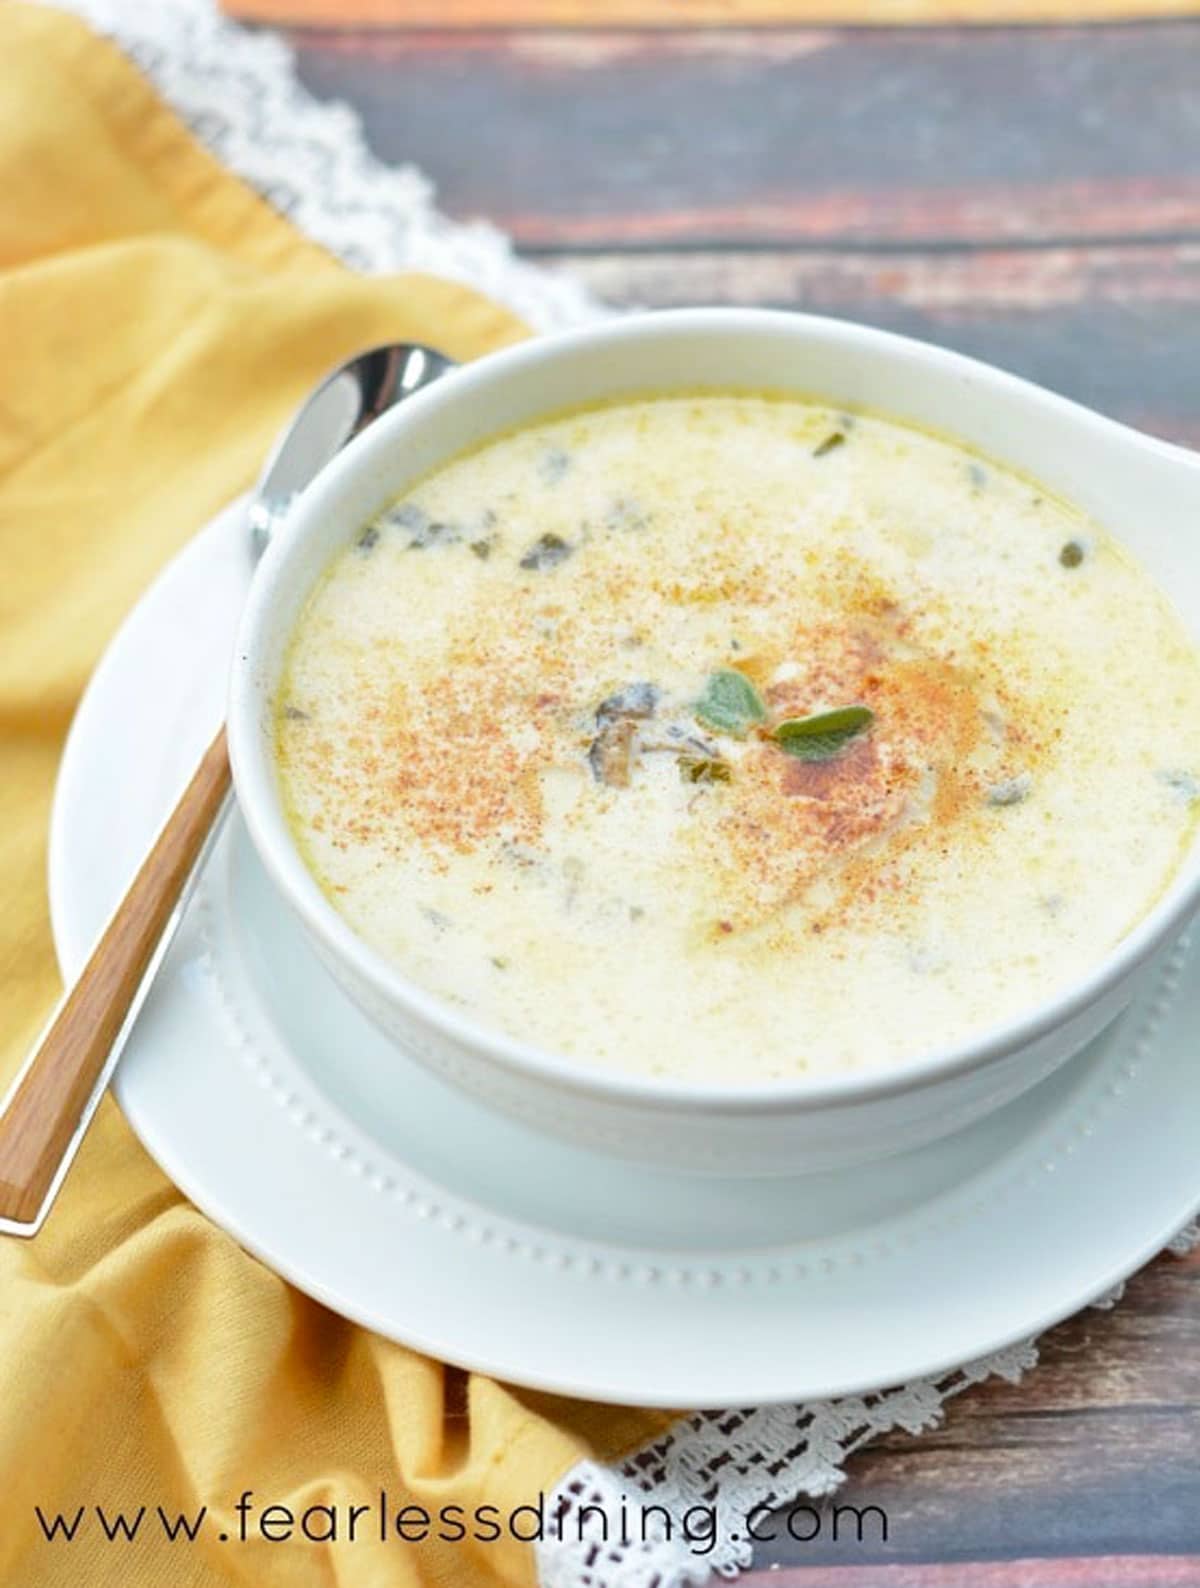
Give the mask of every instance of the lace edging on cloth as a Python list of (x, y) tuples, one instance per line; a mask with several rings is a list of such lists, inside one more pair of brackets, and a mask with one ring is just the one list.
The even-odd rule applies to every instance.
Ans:
[[(356, 111), (344, 104), (319, 102), (297, 81), (291, 49), (274, 34), (248, 32), (222, 19), (209, 0), (49, 0), (87, 20), (129, 54), (210, 150), (306, 233), (354, 268), (371, 272), (417, 269), (459, 280), (501, 301), (537, 330), (558, 329), (599, 317), (607, 311), (571, 278), (518, 260), (507, 237), (486, 222), (454, 222), (436, 209), (431, 183), (412, 165), (389, 168), (369, 152)], [(757, 1509), (830, 1494), (842, 1483), (847, 1457), (875, 1438), (896, 1428), (916, 1435), (938, 1424), (947, 1400), (994, 1375), (1015, 1382), (1038, 1361), (1036, 1345), (1029, 1340), (943, 1375), (874, 1394), (785, 1407), (694, 1414), (617, 1467), (585, 1461), (568, 1473), (547, 1501), (547, 1515), (561, 1518), (560, 1535), (537, 1546), (543, 1588), (690, 1588), (715, 1572), (730, 1577), (750, 1564), (753, 1546), (736, 1525)], [(719, 1525), (713, 1547), (701, 1553), (675, 1530), (629, 1541), (603, 1539), (600, 1522), (652, 1503), (678, 1521), (694, 1506), (717, 1507)], [(1200, 1243), (1200, 1224), (1192, 1224), (1170, 1244), (1180, 1256)], [(1124, 1290), (1119, 1287), (1094, 1305), (1111, 1308)], [(577, 1539), (579, 1509), (595, 1506)]]
[[(940, 1423), (947, 1400), (995, 1376), (1015, 1384), (1038, 1363), (1037, 1342), (1029, 1339), (942, 1375), (873, 1394), (790, 1406), (694, 1414), (615, 1468), (586, 1461), (570, 1471), (549, 1500), (547, 1516), (560, 1517), (559, 1536), (538, 1547), (542, 1588), (691, 1588), (714, 1573), (732, 1577), (752, 1563), (753, 1543), (745, 1534), (746, 1519), (758, 1510), (832, 1494), (844, 1481), (847, 1458), (872, 1440), (895, 1429), (916, 1435)], [(611, 1541), (603, 1535), (625, 1511), (637, 1518), (638, 1506), (661, 1505), (676, 1522), (672, 1537), (660, 1526), (630, 1540)], [(694, 1507), (716, 1507), (718, 1525), (711, 1550), (705, 1533), (702, 1553), (679, 1534), (679, 1521)], [(1167, 1247), (1173, 1255), (1184, 1256), (1200, 1245), (1200, 1220), (1183, 1228)], [(1125, 1293), (1122, 1283), (1091, 1305), (1110, 1310)], [(595, 1507), (580, 1527), (577, 1518), (581, 1507)]]
[(292, 48), (274, 33), (249, 31), (222, 18), (211, 0), (49, 0), (81, 17), (123, 49), (211, 152), (307, 234), (352, 267), (365, 272), (424, 271), (458, 280), (500, 301), (536, 330), (559, 329), (599, 317), (606, 311), (576, 280), (517, 259), (507, 236), (485, 221), (455, 222), (435, 208), (433, 184), (411, 164), (387, 166), (368, 150), (358, 112), (343, 102), (317, 100), (298, 82)]

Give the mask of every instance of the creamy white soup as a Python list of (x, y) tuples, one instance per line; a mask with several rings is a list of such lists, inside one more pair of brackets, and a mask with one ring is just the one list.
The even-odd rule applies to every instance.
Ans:
[(1200, 664), (1181, 624), (1147, 574), (1100, 528), (1028, 480), (943, 440), (886, 420), (783, 398), (698, 394), (633, 401), (565, 415), (498, 438), (421, 480), (357, 534), (313, 592), (292, 639), (277, 706), (277, 756), (286, 809), (298, 847), (336, 910), (406, 975), (486, 1025), (592, 1065), (707, 1082), (754, 1083), (896, 1065), (1023, 1011), (1096, 963), (1138, 921), (1168, 883), (1192, 834), (1200, 791)]

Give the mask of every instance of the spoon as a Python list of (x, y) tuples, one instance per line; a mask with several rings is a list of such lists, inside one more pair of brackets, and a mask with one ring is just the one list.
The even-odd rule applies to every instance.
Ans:
[[(233, 801), (225, 728), (222, 724), (100, 936), (75, 984), (65, 993), (11, 1085), (0, 1108), (0, 1233), (30, 1237), (40, 1229), (80, 1144), (183, 915), (207, 853)], [(282, 433), (253, 492), (247, 520), (255, 561), (284, 526), (291, 502), (347, 442), (392, 407), (456, 367), (450, 359), (420, 344), (400, 343), (370, 349), (341, 365), (316, 387)]]

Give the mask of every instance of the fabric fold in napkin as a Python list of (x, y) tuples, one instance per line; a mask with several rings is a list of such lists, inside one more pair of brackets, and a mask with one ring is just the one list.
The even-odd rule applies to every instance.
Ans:
[[(45, 897), (46, 833), (52, 785), (65, 731), (88, 675), (117, 624), (167, 558), (255, 476), (276, 432), (313, 383), (343, 356), (389, 338), (418, 338), (467, 359), (524, 334), (509, 314), (460, 286), (429, 278), (365, 279), (344, 270), (211, 159), (121, 54), (66, 14), (13, 3), (0, 7), (0, 369), (0, 757), (0, 987), (4, 988), (0, 1082), (6, 1085), (59, 991)], [(26, 1588), (57, 1584), (372, 1588), (533, 1582), (533, 1553), (521, 1542), (350, 1540), (240, 1543), (236, 1499), (250, 1489), (255, 1507), (379, 1504), (501, 1508), (533, 1501), (585, 1454), (607, 1459), (658, 1431), (666, 1419), (524, 1393), (448, 1368), (355, 1327), (293, 1290), (196, 1211), (150, 1162), (110, 1099), (104, 1104), (51, 1219), (33, 1243), (0, 1237), (0, 1582)], [(92, 1508), (132, 1515), (144, 1504), (149, 1520), (133, 1543), (107, 1540)], [(195, 1543), (168, 1540), (156, 1514), (192, 1516), (209, 1508)], [(43, 1537), (58, 1512), (68, 1522), (86, 1510), (72, 1543)]]

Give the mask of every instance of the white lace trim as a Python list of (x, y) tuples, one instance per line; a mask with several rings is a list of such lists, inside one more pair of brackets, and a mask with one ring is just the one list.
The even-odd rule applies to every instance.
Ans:
[(389, 168), (368, 150), (357, 111), (343, 102), (316, 100), (297, 80), (291, 48), (275, 33), (246, 31), (220, 16), (211, 0), (50, 0), (80, 16), (113, 41), (144, 71), (202, 143), (303, 231), (353, 268), (367, 272), (423, 271), (461, 281), (505, 304), (537, 331), (557, 329), (598, 317), (606, 311), (582, 285), (568, 276), (520, 261), (505, 234), (484, 221), (455, 222), (435, 208), (433, 184), (410, 163)]
[[(562, 1504), (561, 1539), (542, 1547), (539, 1562), (543, 1588), (680, 1588), (703, 1581), (712, 1570), (730, 1577), (751, 1564), (752, 1544), (745, 1534), (746, 1522), (760, 1508), (786, 1504), (801, 1496), (817, 1498), (831, 1494), (844, 1480), (844, 1463), (854, 1451), (885, 1432), (898, 1429), (918, 1435), (941, 1421), (945, 1400), (995, 1374), (1015, 1383), (1038, 1360), (1032, 1342), (1025, 1342), (939, 1377), (916, 1380), (896, 1390), (792, 1406), (695, 1413), (616, 1469), (589, 1462), (574, 1468), (557, 1490), (548, 1514), (558, 1516)], [(680, 1536), (679, 1521), (696, 1507), (716, 1509), (716, 1547), (698, 1556), (695, 1535), (708, 1532), (698, 1512), (692, 1542)], [(664, 1507), (675, 1523), (673, 1538), (665, 1536), (665, 1523), (643, 1543), (637, 1506), (651, 1503)], [(638, 1538), (631, 1542), (604, 1542), (603, 1527), (615, 1533), (623, 1502)], [(581, 1530), (574, 1519), (579, 1506), (596, 1506)]]
[[(1037, 1342), (1028, 1339), (939, 1377), (918, 1379), (893, 1390), (784, 1407), (702, 1412), (690, 1416), (616, 1468), (585, 1461), (568, 1473), (548, 1503), (547, 1517), (558, 1518), (558, 1536), (537, 1547), (542, 1588), (685, 1588), (704, 1582), (712, 1572), (732, 1578), (751, 1564), (753, 1547), (745, 1532), (747, 1519), (759, 1510), (832, 1494), (845, 1480), (845, 1463), (860, 1447), (896, 1429), (915, 1435), (939, 1425), (949, 1399), (994, 1376), (1015, 1384), (1038, 1363)], [(708, 1515), (700, 1511), (691, 1542), (682, 1535), (681, 1522), (694, 1507), (716, 1508), (715, 1547), (696, 1552), (695, 1534), (707, 1545)], [(1200, 1220), (1186, 1226), (1169, 1244), (1169, 1252), (1182, 1257), (1200, 1245)], [(639, 1506), (662, 1506), (673, 1520), (669, 1535), (664, 1523), (648, 1528), (643, 1542)], [(1121, 1299), (1126, 1286), (1122, 1283), (1092, 1305), (1109, 1310)], [(631, 1539), (616, 1537), (622, 1516), (630, 1518)], [(577, 1517), (580, 1507), (594, 1507), (580, 1527)]]
[[(210, 150), (306, 233), (356, 269), (372, 272), (421, 270), (459, 280), (501, 301), (537, 330), (550, 330), (596, 318), (608, 311), (570, 277), (520, 261), (506, 236), (485, 222), (455, 223), (435, 208), (430, 181), (413, 166), (387, 167), (369, 153), (356, 112), (346, 104), (317, 102), (297, 81), (289, 47), (273, 34), (248, 32), (222, 19), (209, 0), (49, 0), (83, 17), (130, 55)], [(874, 1394), (784, 1407), (694, 1414), (617, 1467), (584, 1461), (568, 1474), (548, 1501), (547, 1516), (559, 1518), (559, 1536), (537, 1546), (543, 1588), (688, 1588), (715, 1573), (731, 1577), (751, 1563), (752, 1547), (744, 1532), (746, 1517), (761, 1507), (831, 1494), (843, 1481), (846, 1459), (872, 1439), (897, 1428), (916, 1435), (938, 1424), (948, 1399), (994, 1375), (1015, 1383), (1038, 1362), (1036, 1345), (1030, 1340), (943, 1375)], [(717, 1508), (716, 1544), (702, 1553), (680, 1533), (682, 1518), (697, 1506)], [(670, 1538), (661, 1525), (642, 1542), (639, 1506), (662, 1506), (673, 1520)], [(1200, 1244), (1200, 1223), (1193, 1223), (1171, 1243), (1170, 1250), (1181, 1256)], [(623, 1510), (633, 1520), (633, 1541), (617, 1538)], [(1121, 1285), (1094, 1305), (1111, 1308), (1124, 1292)], [(579, 1541), (578, 1511), (593, 1506)]]

